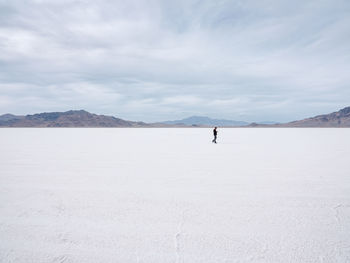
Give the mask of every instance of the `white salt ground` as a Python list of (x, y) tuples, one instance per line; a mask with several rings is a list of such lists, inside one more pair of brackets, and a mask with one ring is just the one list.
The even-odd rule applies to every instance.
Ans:
[(211, 143), (212, 129), (0, 129), (0, 262), (46, 262), (100, 262), (143, 263), (216, 262), (350, 262), (350, 129), (219, 129), (217, 145)]

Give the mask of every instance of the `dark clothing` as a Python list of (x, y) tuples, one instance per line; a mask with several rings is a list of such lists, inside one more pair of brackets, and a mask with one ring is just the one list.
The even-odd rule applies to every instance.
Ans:
[(215, 138), (211, 141), (214, 143), (218, 143), (216, 142), (217, 138), (217, 129), (214, 129), (213, 131), (214, 137)]

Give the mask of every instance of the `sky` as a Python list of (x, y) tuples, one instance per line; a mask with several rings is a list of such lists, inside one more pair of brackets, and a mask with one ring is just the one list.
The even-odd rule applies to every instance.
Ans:
[(272, 121), (285, 122), (336, 111), (350, 105), (350, 1), (346, 0), (236, 0), (176, 0), (98, 0), (0, 0), (0, 113), (26, 114), (83, 109), (93, 113), (110, 115), (129, 120), (138, 120), (150, 122), (179, 119), (195, 115), (243, 121)]

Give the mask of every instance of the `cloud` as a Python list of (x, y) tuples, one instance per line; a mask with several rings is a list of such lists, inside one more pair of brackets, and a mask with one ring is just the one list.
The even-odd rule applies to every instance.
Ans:
[(44, 0), (8, 1), (0, 0), (0, 112), (27, 113), (55, 110), (66, 110), (78, 107), (95, 112), (115, 115), (122, 118), (155, 121), (185, 117), (192, 114), (252, 121), (267, 120), (286, 121), (335, 110), (347, 105), (350, 100), (349, 88), (350, 44), (350, 19), (347, 14), (350, 10), (350, 2), (341, 0), (280, 1), (267, 0), (253, 1), (200, 1), (194, 0), (172, 1), (160, 0), (102, 1)]

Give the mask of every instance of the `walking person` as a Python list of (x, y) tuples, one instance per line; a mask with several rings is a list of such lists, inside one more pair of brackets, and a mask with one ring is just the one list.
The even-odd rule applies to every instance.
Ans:
[(217, 128), (216, 126), (213, 130), (214, 139), (212, 141), (213, 143), (217, 143), (216, 140), (217, 140), (217, 136), (218, 130), (217, 132)]

